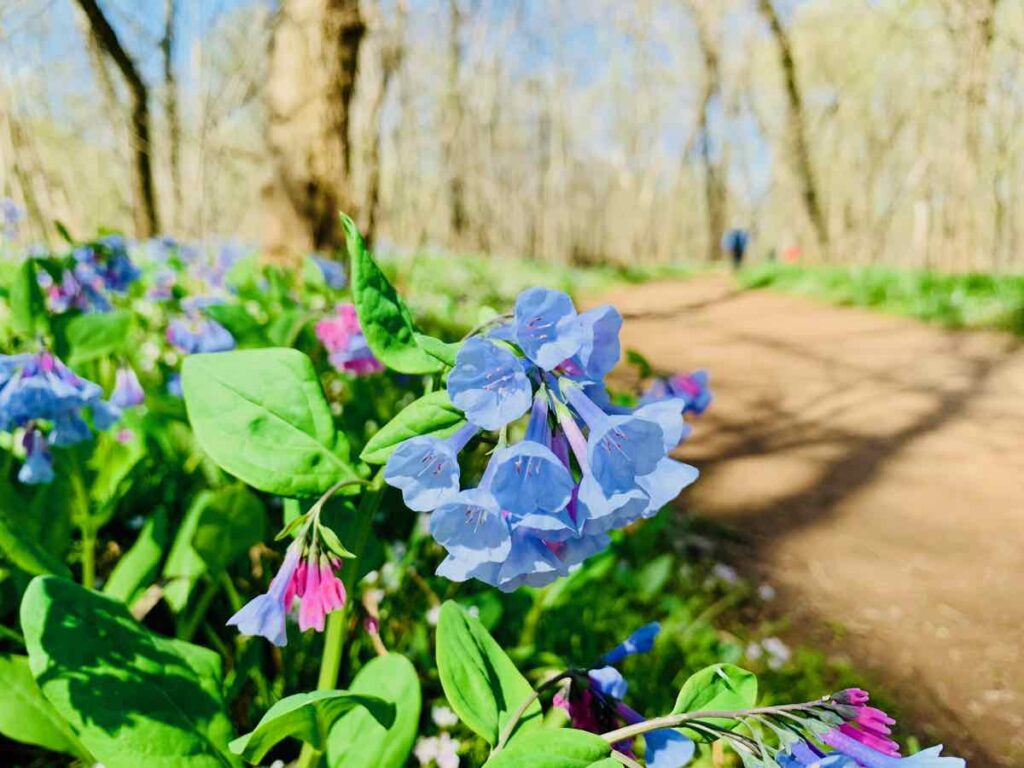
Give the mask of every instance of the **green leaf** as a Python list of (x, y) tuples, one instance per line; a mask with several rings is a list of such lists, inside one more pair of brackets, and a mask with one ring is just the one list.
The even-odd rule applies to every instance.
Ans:
[(590, 768), (609, 756), (611, 752), (611, 746), (598, 735), (575, 729), (539, 729), (523, 736), (487, 761), (486, 768)]
[(132, 344), (129, 335), (133, 320), (131, 314), (126, 311), (113, 311), (109, 312), (82, 314), (69, 321), (64, 332), (69, 349), (69, 364), (78, 365), (114, 353), (121, 353), (128, 350)]
[(374, 659), (364, 666), (356, 676), (350, 688), (351, 693), (374, 694), (395, 706), (395, 720), (388, 728), (378, 723), (368, 711), (362, 708), (353, 710), (340, 719), (330, 731), (327, 748), (327, 765), (348, 768), (403, 768), (417, 736), (421, 706), (421, 690), (418, 676), (411, 662), (403, 655), (391, 653)]
[(457, 354), (462, 345), (459, 343), (448, 343), (427, 335), (419, 333), (415, 333), (415, 339), (417, 343), (425, 352), (443, 363), (449, 367), (454, 367)]
[(78, 757), (88, 764), (96, 762), (71, 730), (70, 726), (44, 697), (30, 671), (27, 656), (0, 654), (0, 686), (4, 693), (0, 698), (0, 734), (19, 742), (43, 747), (49, 750)]
[(26, 259), (19, 268), (10, 287), (9, 296), (12, 324), (15, 331), (24, 335), (29, 336), (33, 334), (41, 321), (46, 318), (45, 300), (36, 275), (36, 265), (34, 259)]
[(257, 496), (244, 487), (237, 486), (217, 490), (202, 509), (192, 540), (192, 547), (206, 564), (209, 571), (214, 574), (222, 572), (238, 557), (263, 540), (266, 516), (264, 506)]
[(344, 457), (335, 451), (339, 443), (330, 410), (310, 359), (294, 349), (274, 348), (188, 356), (183, 365), (182, 383), (188, 414), (198, 442), (219, 466), (250, 485), (269, 493), (286, 496), (320, 496), (338, 481), (357, 478)]
[(333, 529), (326, 525), (317, 525), (318, 533), (323, 540), (324, 546), (331, 552), (339, 557), (349, 559), (357, 557), (342, 542)]
[[(275, 542), (287, 538), (296, 532), (300, 526), (307, 522), (308, 518), (308, 513), (298, 513), (288, 521), (275, 537)], [(285, 518), (287, 521), (287, 515), (289, 511), (290, 503), (294, 503), (296, 510), (298, 509), (298, 501), (294, 499), (285, 499)]]
[(439, 390), (423, 396), (403, 409), (368, 441), (360, 456), (363, 461), (373, 464), (384, 464), (397, 446), (409, 438), (421, 435), (432, 435), (438, 437), (448, 437), (466, 423), (465, 415), (451, 403), (445, 390)]
[(197, 582), (207, 569), (205, 562), (193, 546), (193, 540), (204, 509), (212, 500), (215, 494), (211, 491), (203, 491), (196, 496), (185, 515), (175, 537), (163, 569), (163, 577), (167, 582), (164, 587), (164, 599), (175, 612), (179, 613), (184, 609)]
[(158, 571), (160, 562), (169, 544), (168, 519), (165, 507), (159, 507), (146, 522), (134, 544), (118, 561), (103, 587), (103, 593), (131, 605), (138, 594), (152, 582)]
[(342, 222), (345, 229), (352, 273), (352, 291), (360, 323), (369, 346), (380, 361), (393, 370), (409, 374), (422, 374), (438, 372), (443, 368), (443, 363), (418, 345), (414, 326), (410, 312), (370, 254), (356, 225), (349, 217), (342, 215)]
[(238, 304), (225, 304), (212, 304), (203, 309), (204, 314), (226, 328), (239, 344), (266, 344), (266, 337), (260, 325), (244, 307)]
[(12, 564), (32, 575), (51, 574), (70, 578), (71, 573), (67, 566), (46, 550), (27, 526), (16, 519), (14, 511), (20, 507), (25, 515), (24, 505), (13, 490), (4, 483), (0, 488), (0, 550)]
[[(722, 663), (708, 666), (694, 674), (684, 683), (671, 714), (679, 714), (703, 711), (740, 710), (754, 707), (756, 703), (758, 685), (756, 675), (735, 665)], [(738, 721), (724, 718), (709, 718), (708, 722), (726, 728), (734, 727)], [(703, 738), (701, 734), (687, 729), (682, 729), (692, 738)]]
[(373, 719), (388, 728), (395, 719), (395, 707), (381, 698), (338, 690), (323, 690), (289, 696), (275, 703), (263, 716), (254, 730), (232, 741), (230, 745), (230, 750), (252, 763), (259, 762), (270, 749), (285, 738), (293, 737), (309, 744), (319, 751), (325, 748), (329, 731), (338, 718), (356, 707), (363, 707), (369, 712)]
[(221, 697), (220, 658), (210, 650), (151, 634), (139, 625), (120, 602), (61, 579), (42, 575), (31, 582), (21, 604), (21, 623), (24, 630), (30, 668), (45, 697), (66, 720), (93, 757), (108, 768), (139, 768), (141, 755), (147, 768), (178, 768), (185, 762), (192, 768), (222, 768), (238, 764), (225, 748), (233, 730)]
[[(438, 673), (446, 698), (454, 711), (466, 725), (492, 745), (496, 744), (500, 734), (514, 712), (534, 693), (529, 683), (479, 621), (454, 602), (447, 601), (441, 607), (436, 639)], [(534, 700), (525, 712), (516, 729), (514, 736), (539, 726), (541, 715), (540, 703)]]

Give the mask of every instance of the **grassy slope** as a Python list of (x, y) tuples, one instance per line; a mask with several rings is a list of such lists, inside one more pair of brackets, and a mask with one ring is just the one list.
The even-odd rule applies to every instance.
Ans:
[(798, 294), (823, 297), (838, 304), (873, 308), (908, 316), (954, 328), (992, 329), (1005, 330), (1024, 336), (1024, 276), (1001, 276), (978, 274), (945, 275), (931, 272), (901, 270), (888, 267), (817, 267), (796, 265), (762, 264), (743, 269), (739, 274), (740, 283), (749, 288), (771, 287)]

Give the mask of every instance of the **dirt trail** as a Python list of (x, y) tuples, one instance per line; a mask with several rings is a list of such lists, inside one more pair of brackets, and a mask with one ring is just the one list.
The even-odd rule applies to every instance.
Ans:
[(683, 498), (685, 505), (750, 533), (750, 546), (739, 551), (780, 589), (780, 605), (794, 617), (795, 632), (832, 644), (906, 700), (905, 713), (923, 735), (961, 750), (972, 767), (1024, 765), (1024, 343), (1000, 334), (948, 332), (912, 321), (765, 291), (740, 292), (730, 277), (717, 276), (623, 288), (609, 297), (625, 314), (624, 341), (664, 370), (710, 369), (716, 399), (683, 452), (704, 476)]

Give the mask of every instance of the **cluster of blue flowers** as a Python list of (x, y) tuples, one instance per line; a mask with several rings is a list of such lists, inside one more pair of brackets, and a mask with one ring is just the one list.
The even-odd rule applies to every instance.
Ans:
[[(446, 439), (423, 435), (403, 442), (385, 466), (385, 481), (402, 490), (406, 505), (416, 511), (431, 511), (430, 532), (448, 553), (437, 573), (458, 582), (475, 578), (506, 591), (549, 583), (609, 544), (608, 532), (655, 514), (698, 477), (697, 469), (668, 457), (684, 436), (683, 399), (668, 397), (629, 410), (611, 405), (603, 380), (619, 360), (621, 316), (611, 305), (578, 313), (567, 293), (534, 287), (519, 295), (512, 320), (464, 342), (446, 387), (452, 403), (464, 412), (469, 423)], [(499, 441), (477, 487), (461, 490), (458, 453), (482, 430), (500, 430)], [(509, 445), (506, 427), (529, 411), (525, 439)]]
[(74, 265), (64, 271), (58, 284), (48, 272), (41, 270), (38, 275), (39, 283), (46, 293), (50, 309), (57, 314), (72, 310), (107, 312), (112, 308), (107, 293), (124, 293), (141, 274), (130, 258), (126, 241), (121, 235), (109, 235), (74, 249), (73, 254)]
[(221, 302), (219, 299), (208, 297), (193, 297), (182, 302), (186, 315), (171, 320), (168, 325), (166, 335), (168, 342), (185, 354), (206, 353), (229, 351), (235, 347), (235, 340), (231, 333), (222, 325), (203, 313), (204, 308)]
[(96, 430), (104, 431), (118, 421), (124, 408), (141, 403), (144, 395), (134, 372), (129, 368), (123, 368), (117, 372), (117, 383), (109, 401), (103, 399), (102, 389), (95, 383), (80, 377), (49, 352), (0, 356), (0, 431), (13, 432), (17, 429), (24, 429), (22, 444), (26, 453), (26, 459), (18, 474), (19, 481), (28, 484), (48, 483), (54, 478), (51, 447), (72, 445), (92, 437), (90, 426), (83, 416), (86, 409), (91, 413), (92, 425)]

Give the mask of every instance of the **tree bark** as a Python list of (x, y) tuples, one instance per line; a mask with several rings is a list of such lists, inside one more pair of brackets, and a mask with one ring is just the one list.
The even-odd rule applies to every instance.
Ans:
[(88, 19), (96, 40), (105, 54), (111, 58), (126, 82), (131, 99), (131, 136), (134, 159), (132, 165), (133, 196), (134, 200), (133, 209), (136, 235), (141, 238), (154, 236), (160, 228), (152, 164), (152, 150), (148, 96), (148, 90), (134, 61), (124, 48), (96, 0), (76, 0)]
[(814, 232), (818, 247), (823, 256), (827, 256), (829, 244), (829, 233), (814, 172), (806, 133), (804, 105), (790, 39), (777, 13), (771, 0), (758, 0), (759, 11), (767, 23), (777, 46), (780, 64), (783, 74), (788, 105), (788, 130), (804, 209)]
[(723, 165), (714, 158), (711, 145), (711, 133), (709, 123), (709, 111), (715, 98), (721, 98), (721, 71), (718, 45), (707, 10), (699, 0), (690, 0), (690, 9), (698, 32), (698, 43), (704, 64), (704, 77), (698, 117), (698, 134), (696, 138), (704, 168), (704, 187), (707, 212), (707, 257), (710, 262), (718, 259), (721, 253), (720, 243), (725, 224), (726, 191)]
[(339, 210), (358, 217), (351, 185), (350, 107), (356, 84), (359, 51), (365, 29), (357, 0), (282, 0), (272, 35), (270, 47), (270, 69), (266, 92), (268, 112), (268, 140), (273, 162), (272, 178), (263, 191), (265, 210), (265, 247), (270, 254), (280, 256), (288, 252), (340, 248), (343, 236), (338, 217)]
[(444, 150), (445, 166), (448, 182), (449, 209), (451, 234), (456, 242), (463, 236), (467, 222), (462, 165), (459, 161), (460, 144), (463, 114), (459, 81), (461, 62), (461, 38), (462, 16), (458, 0), (449, 0), (448, 4), (449, 14), (446, 109), (445, 120), (446, 129)]
[(165, 0), (165, 18), (164, 35), (160, 44), (163, 61), (164, 87), (164, 106), (168, 128), (169, 164), (171, 180), (171, 197), (173, 206), (171, 219), (174, 231), (178, 231), (182, 224), (181, 130), (176, 77), (174, 68), (173, 53), (175, 42), (175, 31), (177, 20), (177, 0)]

